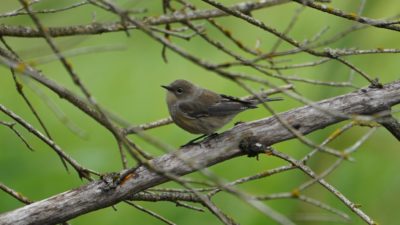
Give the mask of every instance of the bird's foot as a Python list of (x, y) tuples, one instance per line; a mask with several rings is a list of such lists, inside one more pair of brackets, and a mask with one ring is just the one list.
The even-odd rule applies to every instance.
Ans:
[(180, 148), (184, 148), (184, 147), (196, 145), (200, 143), (201, 142), (190, 141), (189, 142), (185, 144), (180, 146)]
[[(218, 134), (219, 133), (214, 133), (209, 135), (207, 134), (203, 135), (196, 138), (181, 146), (180, 146), (181, 148), (193, 145), (196, 145), (201, 144), (201, 143), (211, 139), (212, 138), (216, 137)], [(201, 139), (203, 140), (200, 140)], [(198, 141), (199, 140), (201, 141)]]
[(245, 122), (242, 121), (238, 121), (234, 123), (234, 127), (235, 126), (239, 125)]

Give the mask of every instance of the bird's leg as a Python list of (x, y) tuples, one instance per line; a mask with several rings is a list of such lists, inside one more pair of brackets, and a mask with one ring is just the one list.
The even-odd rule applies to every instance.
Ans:
[(218, 136), (218, 133), (213, 133), (209, 135), (202, 141), (205, 141), (215, 137)]
[(245, 122), (241, 121), (238, 121), (234, 123), (234, 126), (236, 126)]
[(201, 139), (209, 135), (205, 134), (203, 135), (202, 135), (191, 140), (185, 144), (180, 147), (186, 147), (186, 146), (198, 144), (198, 142), (196, 142), (196, 141)]
[[(205, 134), (195, 138), (196, 139), (191, 140), (187, 143), (181, 146), (181, 147), (185, 147), (191, 145), (199, 144), (200, 143), (208, 140), (218, 135), (218, 133), (214, 133), (212, 134)], [(204, 139), (200, 141), (197, 140), (200, 140), (200, 139)], [(199, 141), (198, 142), (197, 142), (195, 141)]]

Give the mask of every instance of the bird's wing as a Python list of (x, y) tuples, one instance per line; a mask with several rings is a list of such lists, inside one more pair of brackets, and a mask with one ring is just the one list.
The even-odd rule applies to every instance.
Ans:
[(206, 89), (202, 89), (200, 93), (197, 93), (197, 97), (194, 98), (189, 101), (184, 101), (179, 103), (178, 107), (181, 112), (183, 112), (184, 115), (189, 118), (199, 118), (211, 116), (209, 112), (209, 108), (218, 103), (222, 100), (221, 96), (213, 92)]
[[(243, 100), (239, 98), (234, 97), (222, 94), (221, 93), (222, 100), (231, 101), (239, 102), (244, 104), (245, 105), (249, 105), (251, 108), (250, 104), (254, 106), (259, 104), (263, 102), (278, 101), (280, 101), (284, 99), (281, 97), (277, 97), (271, 98), (266, 95), (267, 94), (262, 94), (259, 96), (253, 96), (251, 99)], [(258, 97), (260, 98), (257, 98)]]
[(187, 117), (192, 118), (199, 118), (211, 116), (229, 116), (234, 115), (242, 111), (252, 108), (256, 108), (256, 106), (252, 104), (245, 104), (240, 102), (234, 101), (225, 100), (217, 102), (211, 105), (205, 104), (198, 102), (193, 101), (189, 102), (184, 102), (180, 103), (178, 107), (179, 107), (180, 111), (184, 113)]
[(235, 102), (242, 103), (244, 105), (253, 105), (253, 102), (245, 100), (243, 100), (239, 98), (235, 97), (222, 94), (219, 95), (222, 97), (221, 101)]
[(229, 116), (234, 115), (242, 111), (253, 108), (257, 108), (255, 105), (251, 104), (244, 104), (240, 102), (234, 101), (222, 101), (209, 107), (208, 108), (208, 114), (211, 116)]
[(200, 103), (195, 101), (191, 101), (189, 102), (182, 102), (178, 104), (178, 107), (179, 109), (186, 117), (194, 119), (196, 118), (200, 118), (209, 116), (208, 111), (208, 107), (203, 104)]

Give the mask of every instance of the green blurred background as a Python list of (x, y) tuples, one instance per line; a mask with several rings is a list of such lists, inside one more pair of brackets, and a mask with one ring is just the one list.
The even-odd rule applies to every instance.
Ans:
[[(69, 58), (75, 70), (96, 99), (103, 107), (121, 116), (132, 124), (140, 124), (153, 121), (168, 116), (165, 100), (165, 91), (159, 87), (181, 77), (221, 93), (238, 96), (248, 95), (245, 91), (233, 83), (195, 65), (172, 52), (167, 50), (168, 63), (164, 63), (161, 57), (162, 46), (138, 30), (131, 30), (128, 38), (124, 32), (87, 36), (57, 38), (56, 43), (64, 51), (92, 46), (109, 46), (116, 51), (96, 51)], [(346, 162), (326, 179), (351, 200), (362, 205), (362, 209), (380, 224), (397, 224), (400, 219), (400, 177), (397, 173), (400, 159), (399, 143), (385, 130), (381, 128), (354, 154), (356, 163)], [(111, 134), (87, 116), (48, 90), (30, 80), (24, 80), (26, 93), (44, 120), (56, 142), (68, 153), (84, 166), (103, 173), (121, 170), (121, 164), (117, 146)], [(73, 171), (67, 174), (55, 153), (31, 134), (16, 126), (36, 151), (31, 153), (7, 127), (0, 127), (0, 181), (36, 201), (84, 184)], [(311, 38), (323, 28), (329, 25), (329, 30), (320, 38), (325, 40), (355, 23), (307, 9), (301, 15), (289, 35), (299, 41)], [(125, 204), (118, 204), (115, 212), (111, 207), (84, 215), (70, 221), (74, 225), (89, 224), (164, 224), (159, 221)], [(353, 33), (329, 46), (333, 48), (400, 48), (400, 33), (371, 27)], [(339, 218), (327, 212), (296, 200), (276, 200), (267, 203), (300, 224), (345, 224)], [(350, 61), (369, 74), (385, 83), (400, 79), (399, 67), (400, 57), (396, 54), (353, 56)], [(231, 180), (286, 164), (271, 157), (262, 157), (258, 160), (241, 157), (211, 167), (212, 171), (227, 180)], [(114, 16), (91, 6), (84, 6), (73, 10), (55, 14), (40, 15), (40, 19), (47, 26), (59, 26), (119, 20)], [(291, 190), (307, 180), (306, 176), (296, 170), (238, 186), (241, 190), (260, 195)], [(176, 206), (172, 203), (140, 203), (144, 206), (179, 224), (221, 224), (210, 212), (202, 213)], [(271, 220), (231, 195), (221, 193), (213, 199), (222, 210), (242, 224), (275, 224)], [(260, 41), (260, 50), (269, 51), (276, 41), (275, 37), (234, 18), (221, 18), (216, 20), (249, 47)], [(17, 92), (8, 69), (0, 67), (1, 103), (23, 117), (38, 128), (38, 124)], [(335, 62), (330, 62), (320, 66), (303, 69), (283, 71), (285, 75), (292, 75), (326, 81), (347, 81), (350, 73), (348, 68)], [(282, 32), (300, 5), (293, 3), (257, 11), (252, 15)], [(35, 38), (27, 39), (5, 37), (9, 44), (27, 60), (52, 55), (44, 40)], [(174, 43), (211, 62), (224, 62), (233, 60), (197, 37), (189, 41), (173, 39)], [(146, 132), (175, 147), (177, 147), (195, 137), (172, 124)], [(311, 100), (318, 100), (349, 92), (353, 89), (312, 85), (296, 82), (295, 86), (300, 93)], [(400, 13), (400, 5), (397, 0), (378, 1), (368, 0), (363, 15), (374, 18), (388, 17)], [(316, 184), (305, 193), (347, 213), (353, 218), (350, 224), (365, 224), (354, 215), (333, 195)], [(36, 66), (47, 76), (81, 95), (58, 61)], [(161, 12), (161, 1), (143, 1), (115, 1), (120, 5), (130, 8), (146, 8), (149, 12), (138, 16), (158, 16)], [(355, 128), (333, 142), (330, 146), (342, 150), (351, 145), (366, 132), (369, 128)], [(274, 146), (279, 150), (298, 158), (307, 153), (311, 149), (294, 139)], [(47, 106), (46, 102), (53, 102), (82, 133), (81, 137), (67, 128)], [(19, 202), (0, 191), (0, 212), (5, 212), (22, 206)], [(239, 115), (234, 121), (250, 121), (270, 116), (265, 110), (260, 108)], [(312, 159), (309, 165), (317, 171), (321, 171), (332, 163), (335, 159), (329, 156), (319, 155)], [(206, 22), (196, 21), (205, 26), (208, 34), (240, 54), (238, 49)], [(361, 1), (333, 0), (332, 6), (340, 8), (348, 12), (356, 12)], [(306, 136), (317, 143), (321, 142), (344, 122)], [(298, 102), (285, 97), (285, 101), (271, 104), (276, 111), (281, 112), (300, 106)], [(8, 24), (34, 26), (27, 15), (13, 18), (2, 18), (1, 23)], [(46, 0), (34, 6), (34, 9), (57, 8), (68, 5), (72, 1), (54, 1)], [(317, 59), (306, 54), (299, 54), (280, 64), (283, 65), (310, 61)], [(0, 3), (2, 13), (19, 8), (18, 1), (4, 0)], [(164, 154), (137, 137), (132, 137), (141, 147), (156, 155)], [(263, 76), (248, 68), (236, 67), (233, 71)], [(366, 86), (367, 82), (355, 74), (354, 83), (358, 86)], [(40, 90), (49, 99), (44, 101), (29, 86)], [(198, 1), (193, 1), (201, 8), (211, 8)], [(279, 50), (292, 49), (289, 45), (283, 43)], [(282, 85), (280, 80), (268, 78), (273, 84)], [(265, 87), (252, 83), (254, 91)], [(0, 114), (0, 120), (12, 121), (4, 115)], [(317, 221), (302, 221), (313, 216)], [(228, 4), (233, 4), (241, 1), (222, 1)], [(165, 187), (179, 187), (174, 184), (166, 184)], [(229, 124), (223, 129), (229, 129), (233, 124)], [(195, 174), (190, 176), (202, 178)]]

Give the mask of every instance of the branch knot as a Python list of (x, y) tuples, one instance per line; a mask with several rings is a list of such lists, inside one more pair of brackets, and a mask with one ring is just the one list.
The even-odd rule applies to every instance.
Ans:
[(266, 153), (272, 148), (269, 146), (267, 146), (261, 143), (256, 137), (252, 136), (247, 136), (242, 139), (239, 144), (239, 149), (249, 157), (256, 157), (258, 161), (258, 155), (261, 153)]

